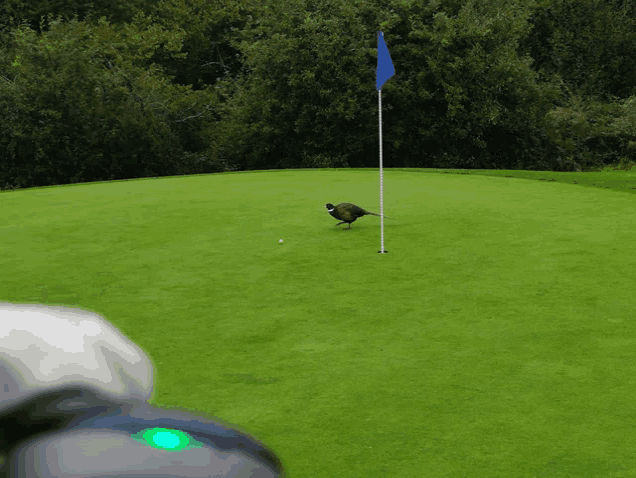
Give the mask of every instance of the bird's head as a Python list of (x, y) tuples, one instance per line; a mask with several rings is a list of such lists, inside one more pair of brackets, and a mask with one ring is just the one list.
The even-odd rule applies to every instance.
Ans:
[(335, 209), (333, 204), (329, 203), (325, 205), (325, 206), (330, 212), (334, 210)]

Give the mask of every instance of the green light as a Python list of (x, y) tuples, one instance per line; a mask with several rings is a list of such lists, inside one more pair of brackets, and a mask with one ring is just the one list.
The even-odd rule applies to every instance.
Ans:
[(154, 448), (169, 451), (182, 451), (188, 449), (199, 448), (205, 445), (197, 441), (190, 435), (180, 430), (163, 428), (149, 428), (132, 435), (132, 438), (144, 444)]

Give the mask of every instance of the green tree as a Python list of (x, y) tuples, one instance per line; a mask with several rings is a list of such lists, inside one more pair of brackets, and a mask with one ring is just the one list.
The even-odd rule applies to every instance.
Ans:
[(22, 24), (29, 26), (38, 33), (49, 31), (49, 18), (72, 18), (76, 16), (81, 22), (91, 17), (98, 18), (105, 17), (110, 24), (121, 24), (132, 21), (137, 13), (149, 13), (142, 8), (149, 3), (144, 0), (93, 0), (89, 2), (81, 0), (3, 0), (0, 4), (0, 45), (8, 43), (11, 39), (10, 31)]
[(40, 35), (25, 25), (15, 31), (12, 49), (0, 56), (0, 124), (0, 180), (2, 187), (19, 187), (190, 172), (204, 169), (206, 143), (199, 133), (212, 118), (211, 110), (217, 94), (207, 90), (193, 92), (189, 87), (173, 86), (158, 66), (147, 67), (146, 63), (159, 46), (177, 51), (181, 48), (179, 32), (167, 32), (152, 24), (152, 20), (139, 13), (133, 23), (115, 29), (104, 18), (95, 26), (76, 20), (51, 19), (49, 30)]
[(375, 166), (377, 159), (377, 93), (375, 89), (376, 29), (384, 29), (397, 74), (383, 89), (383, 122), (387, 163), (393, 166), (453, 165), (463, 161), (466, 166), (491, 167), (493, 163), (530, 162), (546, 150), (549, 139), (538, 123), (561, 96), (558, 75), (543, 79), (531, 68), (532, 58), (518, 55), (518, 45), (530, 28), (527, 21), (532, 9), (523, 2), (440, 1), (427, 4), (405, 0), (393, 0), (381, 5), (333, 0), (290, 0), (266, 3), (258, 16), (248, 23), (235, 44), (245, 57), (245, 76), (219, 84), (225, 94), (234, 91), (223, 108), (223, 121), (216, 126), (214, 136), (226, 138), (217, 145), (217, 153), (246, 168), (278, 167)]
[(537, 71), (542, 70), (548, 74), (557, 74), (561, 76), (565, 85), (572, 91), (590, 97), (608, 101), (613, 97), (626, 98), (636, 93), (636, 3), (617, 0), (542, 0), (534, 8), (529, 21), (533, 28), (521, 44), (521, 49), (531, 55), (535, 61), (533, 68)]
[(603, 165), (633, 158), (633, 149), (628, 147), (633, 137), (629, 131), (622, 130), (618, 125), (629, 117), (628, 110), (620, 106), (620, 102), (636, 94), (636, 29), (634, 23), (636, 19), (636, 3), (617, 0), (559, 0), (541, 0), (534, 8), (529, 20), (532, 29), (520, 45), (520, 49), (530, 54), (534, 59), (533, 69), (542, 76), (549, 75), (561, 78), (563, 94), (553, 110), (546, 114), (543, 123), (555, 148), (558, 163), (580, 163), (585, 168), (597, 169)]
[(490, 2), (466, 1), (460, 4), (439, 2), (424, 7), (414, 2), (409, 5), (401, 4), (399, 21), (391, 30), (401, 39), (393, 49), (401, 67), (394, 83), (389, 82), (386, 88), (388, 95), (395, 91), (393, 109), (386, 114), (387, 139), (394, 154), (402, 159), (402, 164), (412, 166), (493, 167), (531, 161), (534, 155), (543, 151), (545, 141), (537, 124), (560, 94), (557, 77), (541, 83), (531, 68), (532, 58), (518, 55), (517, 44), (527, 34), (530, 9), (525, 2), (494, 1)]
[(223, 108), (224, 121), (219, 124), (215, 134), (227, 140), (219, 146), (219, 155), (229, 157), (246, 168), (280, 167), (313, 167), (358, 165), (351, 160), (363, 152), (373, 131), (377, 131), (373, 110), (375, 104), (373, 68), (375, 33), (366, 29), (357, 13), (362, 1), (346, 2), (339, 0), (288, 0), (281, 2), (267, 2), (259, 15), (251, 20), (234, 43), (245, 57), (245, 71), (240, 80), (224, 81), (221, 87), (234, 93)]

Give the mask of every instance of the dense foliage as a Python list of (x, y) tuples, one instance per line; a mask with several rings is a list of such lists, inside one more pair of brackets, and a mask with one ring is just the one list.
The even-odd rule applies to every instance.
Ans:
[(636, 159), (636, 3), (626, 0), (438, 0), (423, 2), (412, 0), (196, 0), (60, 2), (48, 0), (6, 0), (0, 7), (0, 189), (139, 177), (254, 169), (335, 167), (376, 167), (378, 155), (378, 96), (375, 88), (376, 30), (383, 30), (397, 73), (382, 89), (383, 148), (386, 167), (514, 168), (564, 170), (587, 169)]

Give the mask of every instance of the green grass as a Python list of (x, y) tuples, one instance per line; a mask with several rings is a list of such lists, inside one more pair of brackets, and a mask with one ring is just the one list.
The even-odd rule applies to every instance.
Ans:
[(262, 440), (282, 458), (290, 477), (636, 477), (636, 345), (635, 172), (562, 173), (515, 171), (385, 170), (385, 254), (380, 254), (380, 219), (370, 215), (355, 222), (350, 231), (335, 227), (323, 204), (351, 202), (379, 214), (378, 170), (304, 170), (217, 174), (41, 188), (0, 193), (0, 243), (0, 301), (78, 306), (102, 314), (148, 352), (156, 367), (156, 404), (195, 408), (238, 426)]

